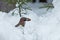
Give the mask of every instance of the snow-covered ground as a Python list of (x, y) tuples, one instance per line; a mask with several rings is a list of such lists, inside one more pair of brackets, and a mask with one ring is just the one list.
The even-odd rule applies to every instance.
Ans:
[[(47, 9), (48, 8), (39, 8), (41, 7), (48, 4), (49, 3), (28, 3), (28, 6), (31, 7), (32, 11), (34, 12), (39, 16), (41, 16), (47, 13)], [(52, 9), (50, 8), (48, 11), (51, 12)], [(43, 9), (43, 13), (42, 11)]]
[[(34, 12), (28, 10), (28, 14), (24, 16), (27, 17), (31, 18), (31, 22), (27, 22), (25, 26), (24, 29), (21, 29), (20, 27), (17, 27), (17, 28), (15, 26), (18, 23), (20, 18), (18, 15), (14, 15), (13, 17), (10, 13), (8, 14), (3, 12), (0, 12), (0, 34), (1, 36), (0, 36), (0, 40), (29, 40), (30, 39), (30, 40), (35, 40), (35, 38), (36, 37), (34, 32), (35, 32), (35, 28), (36, 28), (35, 25), (37, 25), (37, 19), (39, 18), (37, 16), (36, 14), (34, 14)], [(24, 35), (22, 31), (24, 30)], [(32, 13), (33, 13), (33, 16)], [(36, 17), (34, 18), (34, 17)], [(35, 18), (37, 18), (35, 19)], [(35, 23), (36, 22), (36, 23)], [(35, 28), (34, 27), (35, 27)]]
[[(33, 11), (27, 10), (27, 12), (28, 14), (22, 16), (26, 17), (31, 18), (31, 21), (27, 22), (27, 20), (24, 28), (20, 27), (15, 27), (15, 25), (19, 22), (20, 18), (19, 15), (15, 14), (13, 17), (11, 14), (11, 12), (8, 14), (4, 12), (0, 12), (0, 40), (60, 40), (60, 10), (59, 12), (60, 8), (60, 1), (59, 3), (60, 0), (55, 0), (53, 1), (54, 9), (52, 11), (48, 11), (47, 13), (46, 9), (42, 9), (43, 10), (45, 10), (44, 13), (45, 11), (46, 13), (47, 14), (44, 14), (42, 17), (41, 14), (39, 14), (41, 10), (40, 8), (39, 10), (37, 7), (36, 9), (38, 9), (37, 11), (33, 8), (36, 6), (32, 7), (33, 9)], [(18, 13), (18, 10), (17, 7), (15, 13)], [(38, 12), (39, 15), (39, 17), (37, 14)], [(13, 12), (15, 10), (14, 8)], [(35, 12), (34, 13), (34, 11), (35, 11)], [(23, 32), (24, 32), (24, 33), (23, 34)]]

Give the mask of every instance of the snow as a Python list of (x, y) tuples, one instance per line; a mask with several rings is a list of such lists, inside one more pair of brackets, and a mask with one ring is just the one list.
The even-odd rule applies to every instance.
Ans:
[[(31, 10), (26, 10), (28, 14), (24, 15), (23, 13), (22, 16), (23, 17), (27, 17), (31, 19), (32, 20), (28, 22), (27, 20), (24, 28), (22, 27), (15, 27), (15, 25), (19, 22), (20, 18), (18, 14), (17, 16), (18, 10), (18, 8), (16, 8), (8, 13), (2, 12), (0, 10), (0, 40), (60, 40), (60, 10), (59, 12), (60, 6), (60, 1), (59, 3), (60, 0), (55, 0), (53, 1), (54, 9), (51, 11), (47, 11), (49, 12), (44, 11), (47, 13), (42, 16), (35, 14), (41, 12), (40, 11), (40, 9), (36, 8), (37, 9), (38, 9), (37, 11), (33, 8), (32, 12)], [(13, 17), (11, 14), (14, 10), (15, 14)], [(44, 10), (46, 10), (45, 8)], [(43, 9), (42, 8), (42, 10), (43, 10)], [(34, 11), (35, 11), (35, 12), (34, 13)], [(24, 32), (24, 33), (23, 34), (23, 32)], [(39, 11), (39, 12), (38, 12), (38, 11)]]
[[(15, 26), (19, 22), (19, 19), (20, 19), (19, 15), (14, 15), (13, 17), (12, 15), (10, 14), (11, 12), (8, 14), (3, 12), (0, 12), (0, 15), (1, 15), (0, 17), (2, 18), (0, 18), (0, 35), (2, 36), (0, 37), (1, 39), (0, 40), (27, 40), (30, 39), (30, 40), (35, 40), (36, 39), (35, 33), (34, 33), (34, 28), (36, 24), (35, 22), (37, 22), (37, 19), (35, 19), (35, 18), (38, 18), (36, 14), (34, 14), (34, 12), (32, 12), (33, 11), (27, 10), (28, 11), (28, 14), (27, 15), (24, 15), (25, 17), (28, 17), (31, 18), (31, 22), (27, 22), (24, 29), (21, 29), (20, 27), (17, 27), (17, 28)], [(23, 34), (22, 30), (24, 30), (24, 34)], [(33, 13), (33, 15), (31, 15)], [(34, 17), (36, 17), (34, 18)], [(27, 24), (29, 24), (27, 25)], [(2, 13), (3, 13), (3, 14)], [(23, 16), (23, 15), (22, 16)], [(32, 25), (32, 26), (31, 26)], [(33, 28), (32, 27), (33, 27)], [(1, 37), (2, 37), (2, 38)]]
[[(59, 0), (55, 0), (54, 2), (53, 0), (53, 4), (55, 8), (51, 11), (53, 12), (48, 12), (45, 16), (41, 17), (40, 16), (40, 21), (39, 25), (42, 26), (38, 29), (41, 29), (41, 33), (44, 33), (42, 35), (42, 37), (43, 35), (42, 40), (60, 40), (60, 30), (59, 32), (60, 28), (60, 15), (59, 8), (60, 10), (59, 4), (60, 6)], [(57, 6), (57, 4), (58, 4), (58, 5)]]
[[(48, 3), (32, 3), (34, 4), (31, 3), (26, 4), (30, 7), (31, 7), (32, 11), (38, 15), (39, 16), (43, 16), (41, 15), (46, 14), (47, 10), (47, 8), (39, 8), (41, 7), (47, 4)], [(42, 11), (43, 9), (43, 13)], [(51, 10), (50, 9), (50, 11), (51, 11)]]

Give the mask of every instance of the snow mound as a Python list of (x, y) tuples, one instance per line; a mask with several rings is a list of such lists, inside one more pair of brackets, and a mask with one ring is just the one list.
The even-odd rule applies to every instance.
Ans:
[[(0, 36), (1, 39), (0, 40), (27, 40), (30, 39), (30, 40), (33, 40), (34, 39), (35, 40), (36, 39), (36, 35), (35, 35), (34, 30), (36, 29), (34, 27), (35, 27), (35, 25), (37, 25), (37, 23), (34, 22), (37, 22), (38, 16), (35, 13), (29, 10), (27, 10), (28, 11), (28, 15), (25, 15), (25, 16), (23, 15), (21, 16), (27, 17), (31, 19), (31, 22), (26, 22), (25, 28), (24, 28), (24, 35), (22, 31), (23, 29), (22, 29), (19, 27), (16, 28), (15, 25), (19, 22), (20, 18), (18, 15), (15, 15), (15, 16), (11, 16), (11, 14), (10, 13), (12, 13), (10, 12), (9, 14), (7, 14), (3, 12), (0, 12), (0, 15), (2, 15), (0, 16), (1, 18), (0, 18), (0, 34), (1, 36)], [(3, 13), (3, 14), (2, 13)], [(32, 15), (33, 14), (33, 15)], [(35, 18), (34, 18), (35, 17)]]

